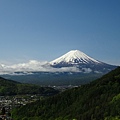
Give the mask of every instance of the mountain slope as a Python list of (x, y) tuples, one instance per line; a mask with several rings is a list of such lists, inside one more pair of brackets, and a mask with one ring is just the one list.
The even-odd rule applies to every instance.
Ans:
[(71, 51), (60, 57), (50, 62), (51, 65), (61, 64), (59, 63), (64, 64), (82, 64), (85, 63), (83, 64), (92, 63), (98, 64), (99, 62), (99, 64), (103, 62), (100, 62), (88, 56), (82, 52), (78, 50), (71, 50)]
[(0, 78), (0, 96), (5, 95), (13, 95), (28, 94), (45, 94), (49, 93), (53, 94), (58, 92), (57, 91), (51, 88), (47, 87), (41, 87), (37, 85), (28, 84), (24, 84), (10, 80), (5, 79), (1, 77)]
[(104, 74), (111, 71), (112, 70), (116, 68), (116, 66), (111, 65), (101, 62), (90, 57), (84, 53), (78, 50), (73, 50), (60, 57), (50, 62), (50, 64), (51, 66), (56, 68), (69, 67), (74, 67), (78, 68), (80, 72), (84, 73), (88, 73), (88, 70), (90, 74), (90, 72), (99, 73), (104, 73)]
[(72, 119), (79, 120), (114, 120), (115, 117), (116, 119), (120, 117), (120, 71), (120, 67), (105, 75), (101, 78), (90, 83), (91, 84), (84, 85), (80, 87), (69, 90), (62, 93), (53, 97), (40, 101), (27, 105), (18, 109), (13, 112), (13, 116), (16, 118), (23, 119), (21, 118), (27, 117), (27, 119), (42, 120), (74, 120)]

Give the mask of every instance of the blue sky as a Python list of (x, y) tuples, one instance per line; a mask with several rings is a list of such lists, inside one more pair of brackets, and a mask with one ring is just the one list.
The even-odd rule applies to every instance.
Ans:
[(0, 61), (3, 62), (7, 61), (12, 62), (20, 62), (29, 60), (33, 59), (42, 61), (47, 60), (45, 61), (50, 61), (62, 55), (71, 50), (77, 49), (98, 60), (108, 63), (113, 64), (120, 65), (120, 6), (120, 0), (0, 0)]

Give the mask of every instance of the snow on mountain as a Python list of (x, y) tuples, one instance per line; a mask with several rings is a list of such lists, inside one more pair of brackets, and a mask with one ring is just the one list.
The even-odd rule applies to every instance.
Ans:
[(83, 63), (81, 64), (95, 63), (97, 64), (102, 63), (88, 56), (82, 52), (78, 50), (73, 50), (60, 57), (50, 62), (51, 65), (56, 65), (61, 63), (62, 64), (66, 64), (64, 63), (69, 64), (80, 64)]

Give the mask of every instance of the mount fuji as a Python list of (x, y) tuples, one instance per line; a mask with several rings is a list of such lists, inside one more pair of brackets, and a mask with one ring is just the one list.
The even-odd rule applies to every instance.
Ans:
[(88, 56), (82, 52), (78, 50), (71, 50), (71, 51), (60, 57), (50, 62), (50, 64), (54, 66), (54, 65), (61, 64), (62, 66), (64, 65), (67, 66), (65, 64), (69, 65), (67, 64), (71, 65), (78, 64), (82, 64), (95, 63), (95, 64), (98, 63), (96, 64), (100, 63), (100, 62)]
[(108, 64), (105, 63), (94, 59), (91, 57), (90, 57), (84, 53), (78, 50), (71, 50), (71, 51), (56, 59), (50, 62), (50, 65), (55, 68), (70, 67), (75, 67), (79, 69), (80, 71), (85, 73), (86, 72), (91, 72), (102, 73), (106, 73), (116, 68), (116, 66)]

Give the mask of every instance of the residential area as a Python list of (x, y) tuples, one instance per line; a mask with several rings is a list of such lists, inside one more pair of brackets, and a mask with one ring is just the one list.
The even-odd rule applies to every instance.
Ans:
[(43, 96), (37, 95), (17, 95), (15, 96), (0, 96), (0, 111), (1, 109), (0, 114), (0, 120), (13, 120), (12, 117), (12, 115), (10, 111), (14, 108), (22, 106), (35, 101), (43, 98), (41, 97)]

